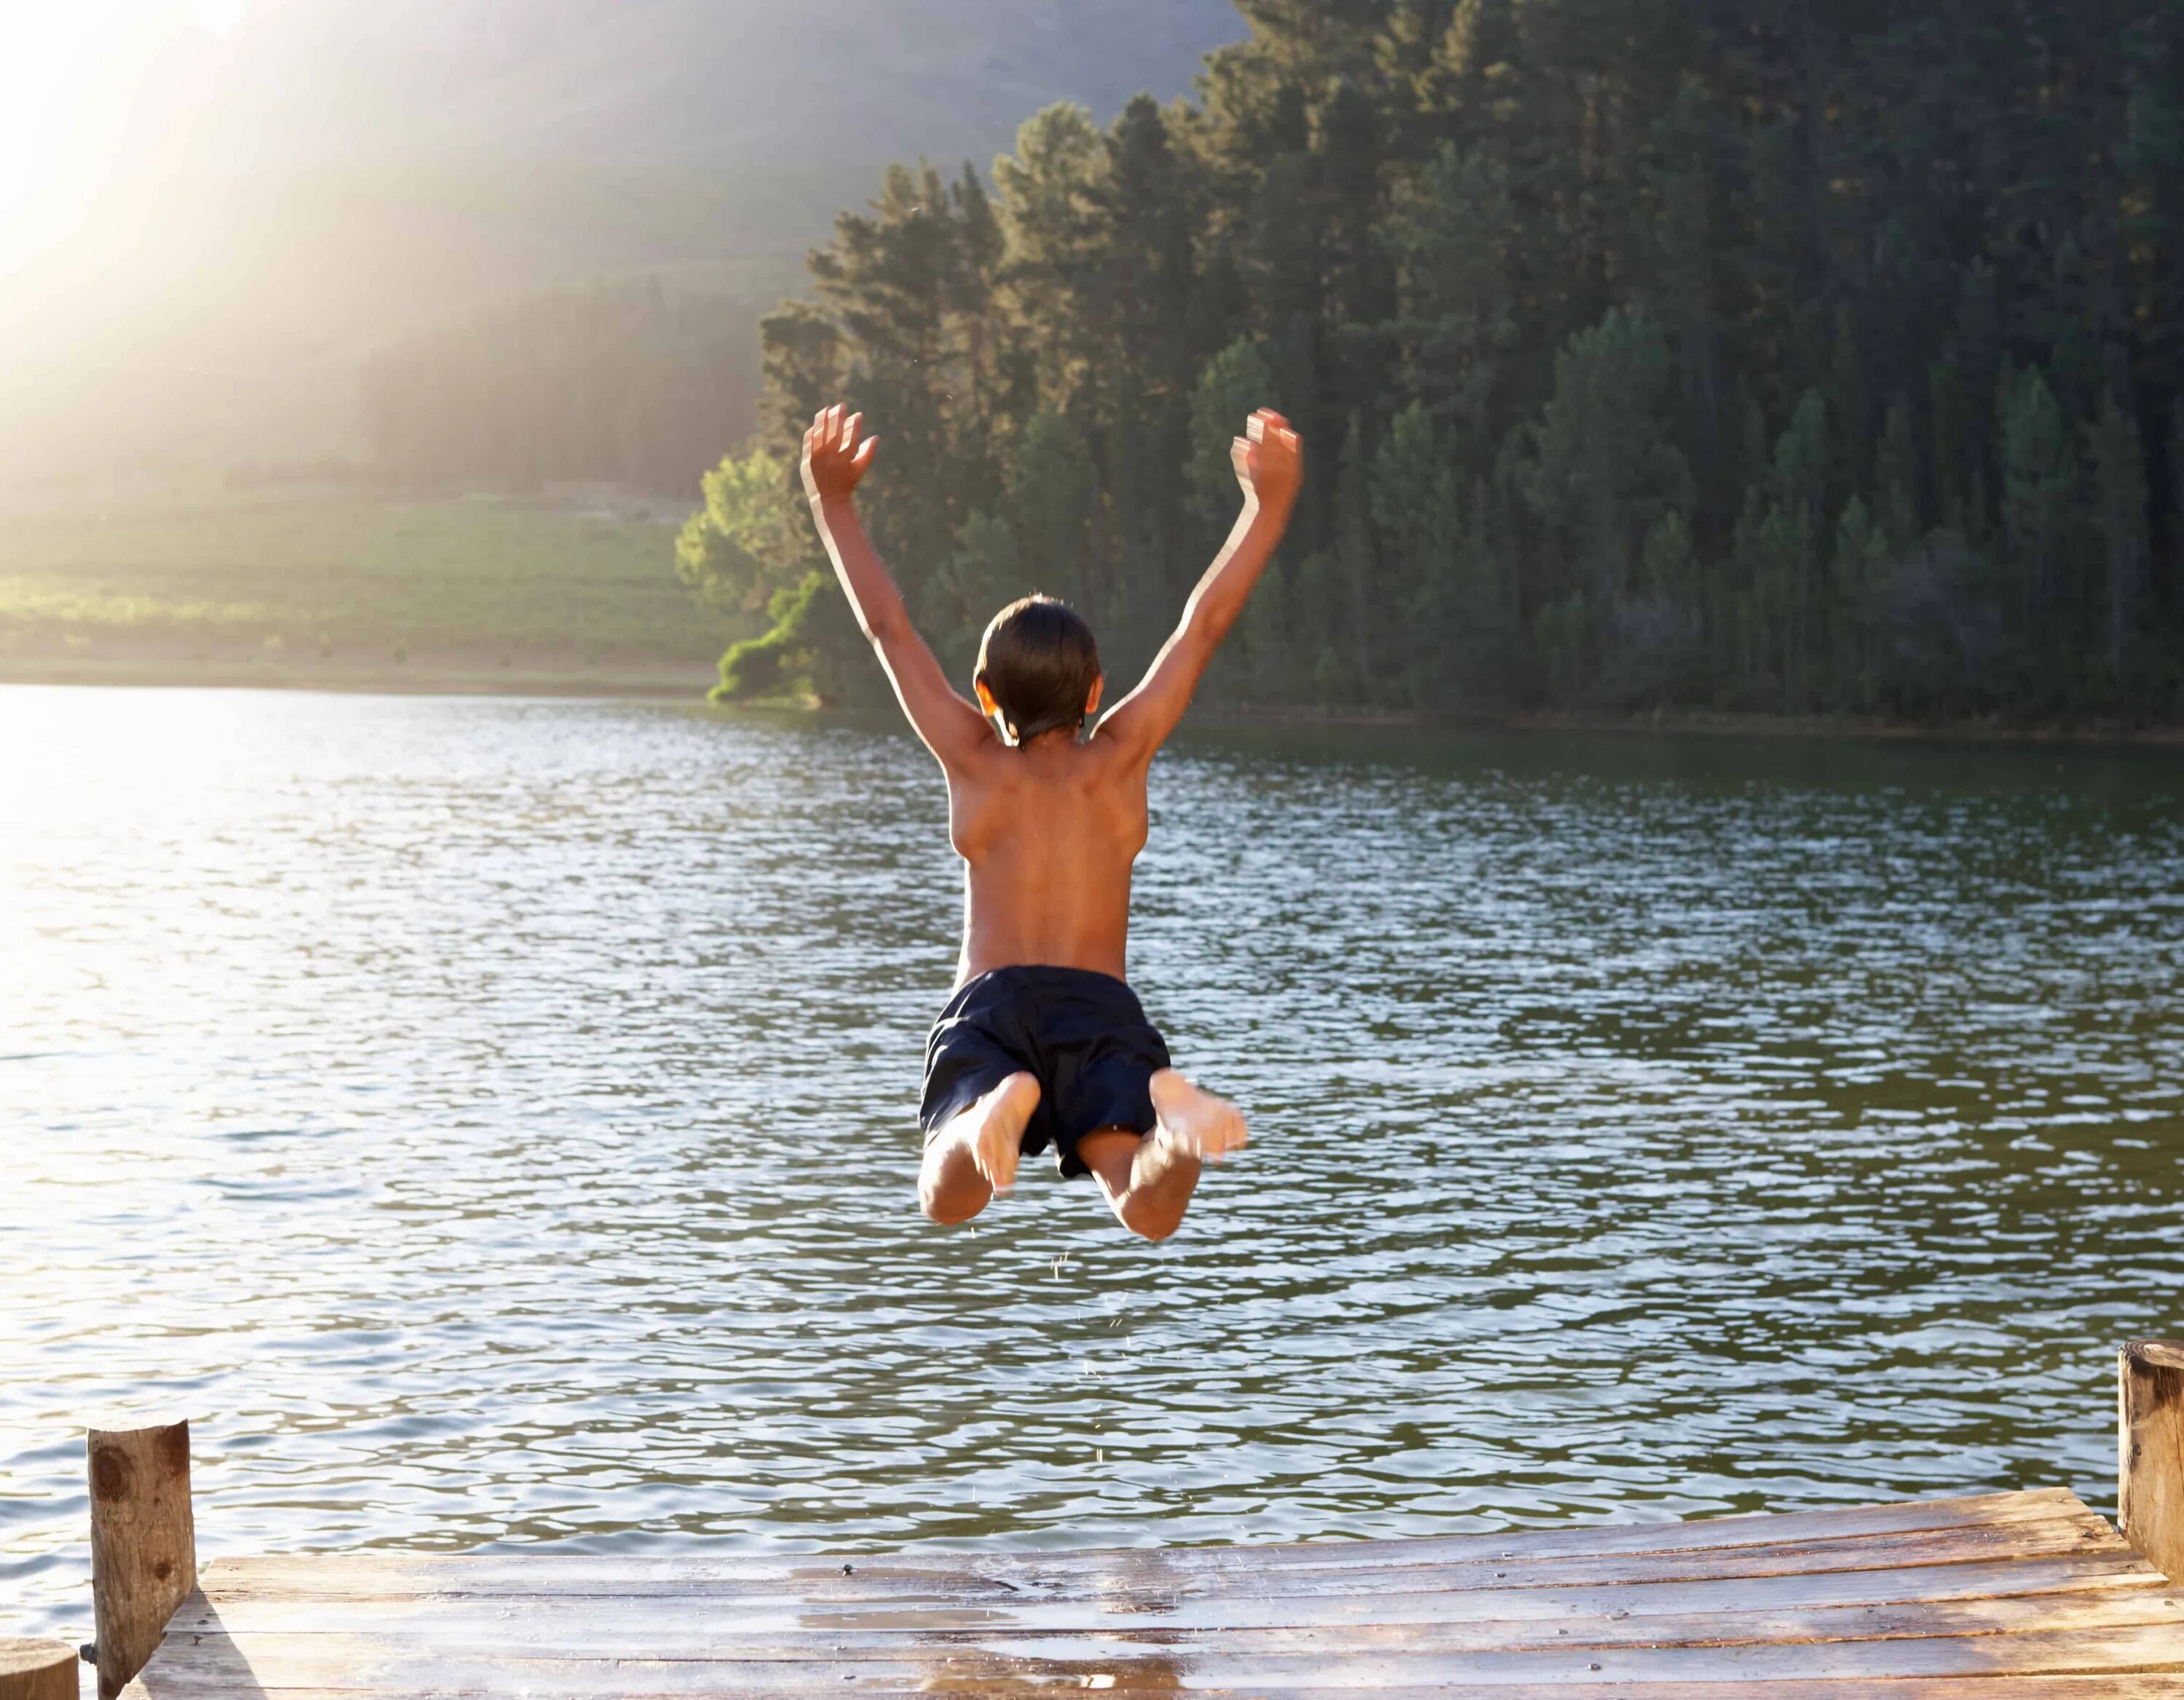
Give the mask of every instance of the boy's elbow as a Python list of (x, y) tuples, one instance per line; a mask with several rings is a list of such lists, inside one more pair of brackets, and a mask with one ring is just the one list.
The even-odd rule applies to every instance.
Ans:
[(1207, 660), (1225, 639), (1235, 623), (1240, 610), (1202, 604), (1190, 610), (1184, 626), (1185, 638), (1191, 644), (1201, 660)]

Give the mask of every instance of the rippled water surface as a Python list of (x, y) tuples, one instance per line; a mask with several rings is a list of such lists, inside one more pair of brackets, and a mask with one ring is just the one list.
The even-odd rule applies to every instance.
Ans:
[(1147, 1247), (1045, 1166), (968, 1229), (938, 1231), (915, 1213), (913, 1112), (924, 1028), (948, 990), (959, 894), (936, 773), (894, 731), (623, 705), (12, 688), (0, 712), (0, 1630), (76, 1631), (88, 1622), (80, 1420), (121, 1402), (193, 1419), (202, 1551), (551, 1543), (581, 1550), (1148, 1543), (1450, 1532), (1566, 1520), (1658, 1518), (2056, 1482), (2113, 1500), (2112, 1346), (2184, 1328), (2184, 756), (1443, 735), (1198, 733), (1159, 763), (1132, 973), (1184, 1067), (1245, 1102), (1253, 1148), (1207, 1181), (1182, 1236)]

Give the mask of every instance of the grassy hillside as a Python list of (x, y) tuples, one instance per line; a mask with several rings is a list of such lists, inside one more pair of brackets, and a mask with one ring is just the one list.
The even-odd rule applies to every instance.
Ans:
[(610, 499), (529, 502), (476, 498), (391, 503), (347, 493), (267, 496), (200, 491), (116, 499), (80, 498), (0, 509), (0, 679), (125, 679), (477, 688), (703, 689), (730, 629), (697, 608), (673, 574), (671, 518)]

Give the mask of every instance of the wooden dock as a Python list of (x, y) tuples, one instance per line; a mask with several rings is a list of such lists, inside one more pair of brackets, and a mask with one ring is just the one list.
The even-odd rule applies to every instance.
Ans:
[[(359, 1554), (220, 1560), (199, 1575), (172, 1508), (187, 1508), (187, 1431), (181, 1427), (90, 1437), (102, 1693), (154, 1700), (337, 1700), (337, 1697), (807, 1697), (855, 1693), (1017, 1700), (1092, 1688), (1128, 1696), (1194, 1690), (1273, 1700), (1333, 1690), (1532, 1697), (1606, 1688), (1637, 1700), (2184, 1700), (2184, 1346), (2148, 1343), (2122, 1353), (2119, 1433), (2123, 1533), (2063, 1489), (1682, 1523), (1594, 1526), (1490, 1536), (1076, 1552), (677, 1557)], [(36, 1700), (49, 1690), (10, 1687), (0, 1669), (0, 1700)]]
[(1782, 1700), (1951, 1697), (2184, 1698), (2184, 1597), (2073, 1494), (2057, 1490), (1804, 1513), (1486, 1537), (1081, 1553), (771, 1559), (358, 1556), (226, 1561), (209, 1566), (128, 1696), (330, 1700), (337, 1696), (1053, 1696), (1058, 1690), (1103, 1689), (1126, 1695), (1195, 1689), (1265, 1697), (1355, 1688), (1518, 1697), (1594, 1686), (1652, 1700), (1758, 1691)]

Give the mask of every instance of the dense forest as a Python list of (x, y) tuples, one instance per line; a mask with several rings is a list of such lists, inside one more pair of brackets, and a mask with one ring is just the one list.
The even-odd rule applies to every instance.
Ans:
[(884, 438), (864, 504), (872, 530), (946, 661), (960, 669), (990, 610), (1033, 587), (1067, 596), (1092, 618), (1115, 672), (1142, 663), (1229, 522), (1236, 497), (1224, 445), (1251, 405), (1277, 404), (1306, 432), (1312, 471), (1295, 527), (1207, 688), (1226, 703), (1462, 713), (1515, 707), (2169, 720), (2184, 703), (2184, 0), (1239, 0), (1251, 36), (1207, 58), (1195, 102), (1134, 101), (1106, 128), (1067, 105), (1032, 117), (990, 176), (898, 165), (811, 259), (811, 293), (763, 320), (764, 430), (712, 473), (678, 554), (691, 583), (772, 627), (724, 659), (722, 692), (858, 696), (876, 683), (792, 492), (794, 436), (820, 404), (846, 396)]
[(754, 309), (722, 293), (670, 291), (655, 278), (629, 284), (549, 292), (488, 309), (393, 343), (366, 359), (360, 376), (364, 433), (377, 472), (415, 484), (530, 487), (556, 481), (607, 481), (671, 496), (693, 492), (723, 443), (739, 441), (753, 431), (758, 376)]

